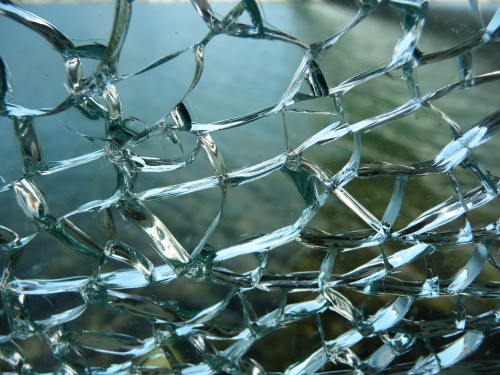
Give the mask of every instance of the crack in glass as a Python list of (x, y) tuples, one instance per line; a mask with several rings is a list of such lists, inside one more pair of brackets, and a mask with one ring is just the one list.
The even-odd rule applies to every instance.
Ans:
[[(246, 0), (233, 4), (196, 0), (188, 4), (145, 4), (116, 0), (113, 19), (99, 20), (97, 14), (114, 12), (107, 4), (39, 6), (0, 0), (0, 122), (2, 141), (0, 176), (0, 258), (2, 262), (0, 340), (0, 368), (3, 373), (286, 374), (332, 373), (337, 374), (426, 374), (498, 371), (499, 291), (498, 147), (499, 107), (500, 7), (471, 0), (463, 6), (423, 0), (279, 3)], [(88, 26), (74, 38), (75, 23)], [(47, 20), (59, 14), (60, 27)]]

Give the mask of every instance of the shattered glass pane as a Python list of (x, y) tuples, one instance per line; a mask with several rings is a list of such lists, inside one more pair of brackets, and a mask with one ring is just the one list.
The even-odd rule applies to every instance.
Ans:
[(500, 116), (500, 8), (491, 1), (362, 0), (275, 2), (246, 0), (236, 3), (202, 0), (182, 1), (46, 4), (0, 0), (0, 260), (2, 265), (0, 323), (0, 369), (1, 373), (288, 374), (332, 373), (337, 374), (430, 374), (495, 373), (500, 371), (498, 344), (500, 316), (499, 292), (500, 174), (498, 163)]

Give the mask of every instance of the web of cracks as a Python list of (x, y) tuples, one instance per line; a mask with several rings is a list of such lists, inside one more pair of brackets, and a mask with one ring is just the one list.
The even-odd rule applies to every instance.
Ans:
[[(0, 114), (10, 120), (22, 159), (21, 177), (8, 181), (1, 176), (0, 195), (12, 194), (31, 228), (25, 234), (1, 224), (0, 243), (3, 259), (1, 291), (3, 304), (0, 355), (6, 371), (35, 372), (29, 340), (38, 339), (54, 359), (53, 371), (67, 373), (93, 372), (166, 371), (185, 374), (240, 373), (265, 374), (267, 365), (258, 349), (266, 339), (283, 332), (306, 341), (300, 327), (306, 326), (315, 338), (301, 358), (280, 358), (286, 374), (309, 374), (331, 368), (340, 373), (375, 373), (384, 372), (437, 373), (467, 358), (498, 332), (499, 304), (475, 315), (467, 312), (467, 304), (477, 300), (498, 301), (498, 281), (478, 278), (487, 266), (498, 277), (498, 221), (478, 227), (470, 217), (474, 210), (493, 204), (500, 187), (500, 180), (472, 157), (473, 152), (492, 139), (500, 123), (500, 110), (485, 114), (481, 120), (467, 130), (438, 107), (437, 101), (459, 90), (473, 89), (498, 81), (500, 70), (474, 75), (472, 52), (500, 41), (500, 10), (486, 24), (475, 1), (470, 2), (470, 11), (481, 27), (459, 45), (427, 54), (418, 47), (430, 5), (425, 1), (354, 1), (357, 11), (347, 25), (330, 37), (310, 45), (265, 23), (261, 5), (253, 0), (242, 1), (221, 17), (207, 0), (192, 0), (193, 8), (209, 29), (200, 42), (161, 58), (132, 74), (119, 75), (119, 62), (135, 3), (117, 0), (112, 31), (107, 45), (96, 42), (76, 45), (51, 23), (6, 0), (0, 2), (0, 13), (42, 36), (61, 55), (67, 70), (67, 98), (53, 108), (31, 109), (15, 104), (6, 60), (0, 59)], [(289, 44), (299, 49), (302, 56), (286, 89), (275, 104), (236, 117), (205, 123), (197, 121), (187, 101), (204, 75), (206, 47), (221, 35)], [(292, 183), (304, 206), (290, 224), (221, 246), (210, 242), (220, 225), (229, 196), (241, 185), (252, 186), (274, 175), (283, 175)], [(338, 43), (381, 6), (388, 6), (403, 16), (402, 32), (386, 62), (335, 85), (327, 80), (319, 60), (335, 49)], [(404, 165), (386, 162), (362, 162), (362, 136), (385, 128), (424, 109), (430, 111), (446, 124), (452, 137), (433, 158)], [(138, 128), (139, 119), (122, 116), (119, 82), (153, 72), (188, 54), (196, 61), (191, 83), (178, 102), (158, 122)], [(55, 175), (103, 160), (109, 163), (117, 182), (113, 193), (104, 199), (91, 200), (59, 216), (53, 213), (48, 197), (52, 193), (38, 186), (39, 177)], [(250, 127), (267, 117), (280, 118), (286, 147), (271, 158), (237, 169), (227, 168), (214, 134), (228, 129)], [(77, 134), (98, 147), (97, 151), (54, 162), (43, 158), (36, 126), (38, 120), (73, 109), (104, 128), (104, 137)], [(151, 206), (206, 191), (219, 192), (218, 208), (198, 242), (187, 248)], [(356, 122), (349, 122), (343, 110), (343, 97), (353, 89), (395, 72), (405, 78), (409, 98), (402, 105)], [(15, 274), (23, 255), (42, 235), (57, 241), (64, 249), (81, 255), (94, 269), (86, 276), (49, 277), (41, 269), (36, 277), (24, 278)], [(413, 181), (438, 174), (448, 177), (454, 194), (398, 228), (396, 224)], [(287, 116), (294, 113), (323, 117), (323, 112), (297, 106), (327, 99), (333, 121), (294, 145), (288, 139)], [(335, 233), (313, 228), (310, 223), (333, 197), (366, 225), (366, 229)], [(375, 195), (378, 181), (384, 178), (394, 182), (392, 195), (379, 218), (347, 190), (359, 181), (373, 181)], [(278, 273), (268, 271), (273, 253), (289, 246), (287, 258), (299, 248), (322, 257), (316, 270)], [(453, 58), (457, 63), (456, 81), (433, 91), (421, 93), (417, 72), (424, 67)], [(157, 174), (176, 174), (204, 158), (208, 159), (209, 176), (143, 190), (136, 189), (138, 179)], [(319, 148), (325, 153), (345, 138), (353, 140), (350, 159), (334, 171), (306, 158), (307, 151)], [(175, 302), (143, 291), (185, 287), (184, 293), (213, 293), (217, 301), (202, 307), (181, 306), (182, 291)], [(435, 260), (451, 246), (466, 250), (465, 262), (448, 277), (439, 277), (440, 267)], [(151, 157), (140, 154), (140, 145), (159, 138), (182, 151), (179, 157)], [(451, 300), (451, 315), (421, 318), (418, 314), (426, 302)], [(118, 228), (124, 223), (138, 230), (152, 250), (148, 252), (121, 238)], [(114, 319), (116, 325), (148, 326), (149, 334), (109, 332), (108, 319)], [(105, 236), (95, 239), (76, 218), (89, 214)], [(465, 192), (456, 176), (457, 171), (467, 171), (476, 180), (476, 187)], [(37, 319), (37, 299), (49, 301), (54, 312)], [(337, 273), (338, 258), (351, 256), (358, 259), (355, 266)], [(244, 272), (232, 267), (230, 261), (244, 257), (253, 265)], [(266, 302), (266, 311), (260, 311), (255, 292), (271, 296), (275, 303)], [(84, 75), (84, 59), (99, 62), (93, 74)], [(93, 320), (102, 321), (82, 328), (81, 319)], [(189, 146), (181, 140), (186, 133), (195, 140)], [(113, 261), (122, 266), (108, 272), (105, 267)], [(407, 277), (409, 267), (417, 267), (417, 277)], [(491, 369), (496, 365), (486, 360), (476, 365)], [(376, 249), (376, 255), (367, 257), (366, 249)], [(225, 316), (238, 314), (237, 323)], [(281, 353), (277, 348), (267, 347), (266, 351)]]

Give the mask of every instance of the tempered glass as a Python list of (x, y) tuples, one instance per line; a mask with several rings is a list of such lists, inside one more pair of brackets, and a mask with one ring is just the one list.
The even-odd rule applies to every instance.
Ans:
[(500, 371), (498, 345), (499, 321), (499, 177), (498, 160), (500, 116), (500, 8), (489, 1), (359, 0), (277, 2), (246, 0), (236, 3), (203, 0), (99, 3), (13, 2), (0, 0), (0, 259), (2, 268), (0, 322), (0, 369), (1, 373), (288, 374), (456, 374)]

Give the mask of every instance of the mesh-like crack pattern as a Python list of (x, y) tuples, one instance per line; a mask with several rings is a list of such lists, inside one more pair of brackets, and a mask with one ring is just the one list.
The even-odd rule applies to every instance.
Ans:
[[(198, 40), (150, 61), (134, 73), (121, 71), (127, 44), (133, 26), (136, 2), (117, 0), (109, 40), (72, 39), (48, 21), (6, 0), (0, 1), (1, 21), (31, 32), (38, 43), (48, 43), (65, 65), (66, 97), (50, 108), (30, 108), (16, 101), (16, 61), (0, 60), (0, 112), (2, 143), (0, 248), (2, 265), (1, 296), (0, 368), (2, 372), (239, 374), (386, 373), (436, 374), (447, 368), (492, 373), (499, 370), (495, 336), (499, 331), (499, 266), (498, 175), (499, 81), (498, 59), (478, 66), (478, 56), (493, 54), (500, 40), (500, 10), (485, 16), (476, 0), (461, 9), (477, 26), (458, 40), (427, 51), (424, 38), (434, 3), (423, 0), (356, 1), (324, 4), (325, 9), (346, 13), (344, 24), (332, 19), (326, 34), (314, 33), (315, 19), (308, 19), (309, 34), (299, 38), (270, 24), (265, 18), (269, 4), (246, 0), (231, 6), (200, 0), (185, 4), (205, 28)], [(204, 81), (218, 66), (213, 63), (217, 43), (220, 62), (244, 52), (231, 44), (249, 46), (259, 59), (218, 73), (212, 81)], [(362, 26), (383, 17), (396, 19), (397, 37), (386, 29), (362, 29), (367, 40), (390, 39), (391, 49), (382, 51), (376, 44), (355, 45)], [(287, 65), (292, 67), (276, 97), (264, 106), (260, 101)], [(369, 62), (376, 49), (384, 59), (342, 78), (335, 73), (358, 62)], [(159, 33), (141, 41), (147, 49), (153, 39), (173, 40), (174, 36)], [(263, 80), (246, 78), (253, 68), (268, 74)], [(222, 100), (218, 84), (236, 88)], [(148, 106), (153, 97), (165, 98), (164, 106)], [(142, 102), (136, 113), (125, 97)], [(182, 77), (189, 79), (181, 90), (174, 83)], [(150, 92), (143, 78), (162, 89)], [(244, 92), (242, 108), (229, 99), (241, 98)], [(285, 51), (277, 58), (271, 51), (281, 48)], [(364, 96), (364, 87), (379, 87)], [(30, 94), (45, 100), (44, 91)], [(65, 134), (70, 134), (78, 140), (66, 142)], [(167, 11), (164, 23), (174, 22)], [(397, 100), (386, 98), (395, 89)], [(36, 70), (37, 58), (27, 62)], [(98, 22), (82, 17), (80, 23)]]

